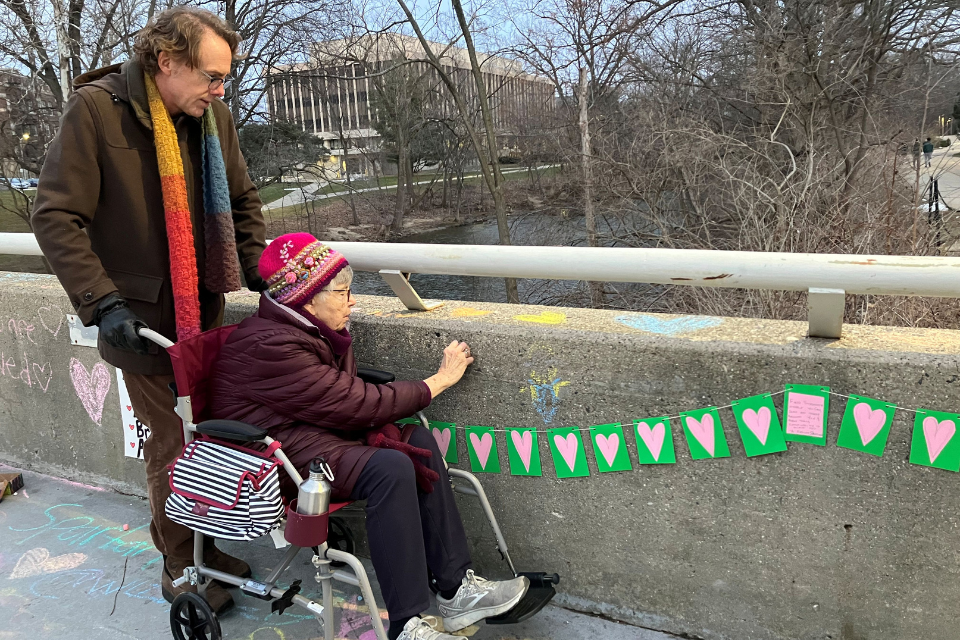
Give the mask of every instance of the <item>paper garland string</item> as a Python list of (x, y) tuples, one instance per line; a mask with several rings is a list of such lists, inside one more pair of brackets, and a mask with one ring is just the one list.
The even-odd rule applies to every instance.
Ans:
[[(693, 460), (731, 457), (718, 410), (730, 407), (736, 421), (744, 451), (748, 457), (785, 452), (788, 440), (826, 446), (830, 395), (845, 398), (846, 404), (836, 443), (838, 447), (882, 457), (897, 410), (915, 413), (909, 460), (913, 464), (960, 472), (960, 414), (908, 408), (865, 396), (838, 393), (825, 386), (787, 384), (783, 391), (752, 396), (721, 406), (682, 412), (678, 415), (633, 420), (631, 430), (639, 464), (646, 465), (677, 463), (670, 420), (679, 419)], [(583, 428), (576, 426), (553, 428), (460, 426), (450, 422), (429, 421), (431, 431), (446, 462), (457, 463), (457, 430), (464, 430), (471, 469), (479, 473), (501, 473), (496, 433), (504, 433), (511, 475), (542, 477), (539, 434), (546, 433), (557, 478), (588, 477), (590, 472), (581, 431), (589, 431), (596, 469), (601, 473), (633, 470), (628, 441), (621, 423), (612, 423)], [(781, 423), (772, 397), (784, 393), (783, 419)], [(416, 417), (395, 421), (399, 424), (421, 424)]]

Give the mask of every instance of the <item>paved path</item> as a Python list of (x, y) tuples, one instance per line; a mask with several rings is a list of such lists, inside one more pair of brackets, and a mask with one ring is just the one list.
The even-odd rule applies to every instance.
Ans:
[[(107, 640), (165, 640), (172, 637), (168, 621), (169, 605), (162, 599), (158, 582), (161, 557), (150, 542), (148, 512), (144, 500), (32, 473), (25, 473), (25, 489), (0, 501), (0, 637), (4, 640), (86, 639)], [(509, 626), (473, 626), (461, 632), (478, 640), (581, 640), (592, 637), (607, 640), (670, 640), (674, 637), (596, 618), (551, 606), (524, 624)], [(270, 614), (270, 605), (233, 591), (237, 606), (220, 619), (224, 638), (250, 640), (302, 640), (323, 638), (320, 623), (297, 607), (281, 617)], [(369, 614), (356, 589), (335, 582), (336, 640), (374, 640)], [(252, 562), (255, 577), (264, 575), (281, 557), (268, 538), (248, 543), (221, 543), (223, 548)], [(285, 582), (302, 578), (306, 595), (320, 599), (308, 552), (303, 552), (288, 570)], [(12, 470), (0, 465), (0, 473)]]
[[(323, 186), (327, 186), (327, 183), (310, 183), (301, 188), (294, 188), (284, 197), (264, 205), (263, 210), (270, 210), (300, 204), (309, 201), (315, 201), (338, 197), (345, 197), (348, 193), (345, 182), (333, 182), (332, 185), (342, 187), (343, 190), (330, 193), (315, 193)], [(363, 193), (392, 190), (397, 188), (396, 184), (357, 189), (353, 189), (353, 193)], [(512, 169), (503, 169), (501, 173), (505, 175), (510, 173), (527, 172), (527, 167)], [(464, 180), (480, 178), (480, 173), (469, 173), (464, 175)], [(415, 186), (432, 183), (433, 178), (413, 182)], [(535, 168), (539, 171), (556, 165), (544, 165)]]

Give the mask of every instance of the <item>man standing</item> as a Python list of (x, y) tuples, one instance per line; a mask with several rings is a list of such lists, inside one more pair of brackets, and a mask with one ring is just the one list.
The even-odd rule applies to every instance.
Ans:
[(931, 167), (932, 159), (934, 148), (931, 138), (928, 137), (922, 146), (925, 164), (926, 169)]
[(920, 166), (920, 162), (921, 146), (919, 138), (915, 138), (912, 151), (914, 167), (915, 170), (919, 170)]
[[(166, 467), (181, 452), (182, 434), (168, 386), (174, 379), (166, 352), (136, 335), (139, 328), (148, 327), (174, 340), (183, 340), (222, 323), (225, 293), (241, 288), (241, 269), (251, 290), (263, 289), (256, 267), (266, 242), (259, 196), (247, 173), (231, 114), (222, 100), (240, 37), (215, 15), (195, 8), (175, 7), (160, 14), (136, 36), (134, 59), (80, 76), (62, 117), (60, 130), (48, 151), (41, 174), (32, 223), (38, 242), (84, 324), (99, 326), (99, 351), (104, 360), (122, 369), (136, 416), (152, 429), (143, 451), (152, 516), (151, 535), (164, 560), (161, 582), (164, 597), (169, 601), (192, 586), (174, 587), (172, 583), (193, 562), (192, 531), (167, 519), (163, 506), (169, 493)], [(249, 575), (249, 565), (216, 549), (211, 542), (203, 552), (206, 565), (238, 575)], [(205, 593), (214, 611), (222, 612), (234, 602), (227, 591), (213, 582)]]

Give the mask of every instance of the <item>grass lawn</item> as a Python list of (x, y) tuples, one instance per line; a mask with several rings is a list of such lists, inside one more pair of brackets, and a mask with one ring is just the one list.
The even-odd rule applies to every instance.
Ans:
[(304, 183), (290, 182), (275, 182), (259, 190), (260, 197), (264, 204), (276, 201), (286, 195), (291, 190), (299, 188)]
[[(30, 232), (30, 227), (23, 219), (11, 210), (15, 205), (15, 197), (22, 207), (22, 198), (7, 190), (0, 191), (0, 232)], [(8, 271), (42, 273), (46, 272), (45, 266), (42, 259), (36, 256), (0, 255), (0, 271)]]

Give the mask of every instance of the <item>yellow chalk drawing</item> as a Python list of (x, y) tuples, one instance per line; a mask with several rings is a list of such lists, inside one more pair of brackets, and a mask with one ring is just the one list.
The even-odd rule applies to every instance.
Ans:
[(523, 314), (514, 316), (515, 320), (540, 324), (555, 325), (566, 323), (566, 314), (557, 312), (545, 311), (537, 315), (525, 315)]
[(35, 548), (24, 553), (19, 560), (10, 575), (9, 579), (17, 579), (74, 569), (84, 563), (86, 559), (86, 555), (82, 553), (74, 553), (51, 557), (49, 551), (44, 548)]
[(492, 313), (492, 311), (486, 310), (481, 310), (468, 307), (454, 309), (451, 314), (451, 317), (458, 318), (483, 316)]

